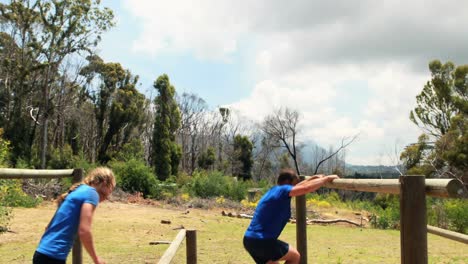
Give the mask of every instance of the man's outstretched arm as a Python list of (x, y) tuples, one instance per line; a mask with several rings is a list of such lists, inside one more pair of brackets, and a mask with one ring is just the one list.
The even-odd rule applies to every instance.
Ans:
[(306, 194), (315, 191), (327, 183), (339, 178), (337, 175), (329, 175), (325, 176), (315, 175), (314, 176), (308, 179), (301, 182), (293, 187), (289, 194), (289, 196), (293, 197), (294, 196), (298, 196)]

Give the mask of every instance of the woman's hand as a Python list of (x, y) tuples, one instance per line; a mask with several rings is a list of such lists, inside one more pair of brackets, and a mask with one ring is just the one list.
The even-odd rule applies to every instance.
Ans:
[(106, 264), (106, 262), (99, 257), (97, 257), (97, 262), (96, 260), (95, 264)]

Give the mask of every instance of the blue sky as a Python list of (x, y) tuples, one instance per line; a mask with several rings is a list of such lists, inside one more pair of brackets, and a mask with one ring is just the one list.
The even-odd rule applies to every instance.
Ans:
[(105, 34), (99, 47), (101, 56), (106, 61), (118, 62), (141, 77), (140, 91), (154, 97), (153, 82), (161, 73), (167, 73), (179, 93), (185, 92), (194, 93), (205, 100), (212, 109), (222, 105), (230, 107), (240, 116), (257, 122), (276, 108), (287, 106), (301, 112), (301, 129), (300, 140), (318, 142), (322, 147), (338, 146), (342, 138), (360, 134), (359, 138), (347, 151), (346, 161), (351, 164), (374, 165), (396, 165), (397, 152), (416, 140), (421, 131), (408, 119), (409, 111), (415, 107), (415, 96), (419, 93), (430, 76), (427, 66), (431, 59), (451, 60), (457, 64), (468, 63), (468, 35), (459, 31), (468, 28), (468, 1), (432, 1), (430, 6), (424, 0), (404, 1), (383, 1), (363, 0), (359, 1), (331, 0), (327, 1), (305, 0), (282, 1), (278, 0), (236, 1), (214, 0), (185, 1), (133, 0), (103, 0), (102, 4), (113, 9), (117, 19), (117, 26)]
[(154, 89), (152, 85), (155, 79), (160, 75), (164, 73), (168, 74), (178, 93), (186, 92), (195, 93), (206, 101), (212, 107), (228, 104), (243, 97), (248, 96), (249, 88), (255, 84), (246, 67), (245, 57), (247, 52), (245, 47), (231, 54), (228, 62), (223, 60), (208, 60), (197, 58), (189, 51), (162, 53), (156, 55), (149, 55), (144, 52), (136, 52), (132, 50), (134, 43), (143, 32), (141, 25), (142, 21), (125, 9), (125, 3), (131, 3), (131, 1), (103, 1), (104, 5), (111, 8), (117, 17), (117, 26), (103, 36), (103, 41), (99, 44), (100, 55), (107, 61), (116, 61), (122, 63), (124, 67), (131, 69), (134, 73), (139, 75), (141, 79), (141, 85), (140, 90), (145, 92), (149, 97)]

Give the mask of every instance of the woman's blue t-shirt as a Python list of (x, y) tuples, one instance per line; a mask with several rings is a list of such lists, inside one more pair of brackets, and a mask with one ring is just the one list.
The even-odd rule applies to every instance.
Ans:
[(277, 239), (291, 216), (291, 198), (289, 194), (293, 187), (292, 185), (278, 185), (273, 187), (260, 199), (249, 227), (245, 233), (245, 237), (261, 239), (268, 239), (272, 238)]
[(65, 199), (57, 210), (47, 229), (42, 237), (37, 250), (38, 252), (53, 258), (61, 260), (66, 260), (71, 248), (79, 227), (81, 208), (83, 203), (89, 203), (95, 206), (97, 206), (99, 202), (99, 196), (95, 188), (88, 185), (83, 184), (67, 195)]

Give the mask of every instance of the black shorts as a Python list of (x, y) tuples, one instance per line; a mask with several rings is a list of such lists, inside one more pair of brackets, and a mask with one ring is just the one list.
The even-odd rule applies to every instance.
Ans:
[(280, 259), (288, 253), (289, 249), (289, 245), (281, 240), (273, 239), (259, 239), (244, 237), (243, 241), (244, 247), (255, 261), (258, 264), (264, 264), (271, 260), (272, 261), (276, 261)]
[(65, 260), (61, 260), (52, 258), (46, 255), (39, 252), (35, 251), (33, 258), (33, 264), (65, 264), (66, 262)]

